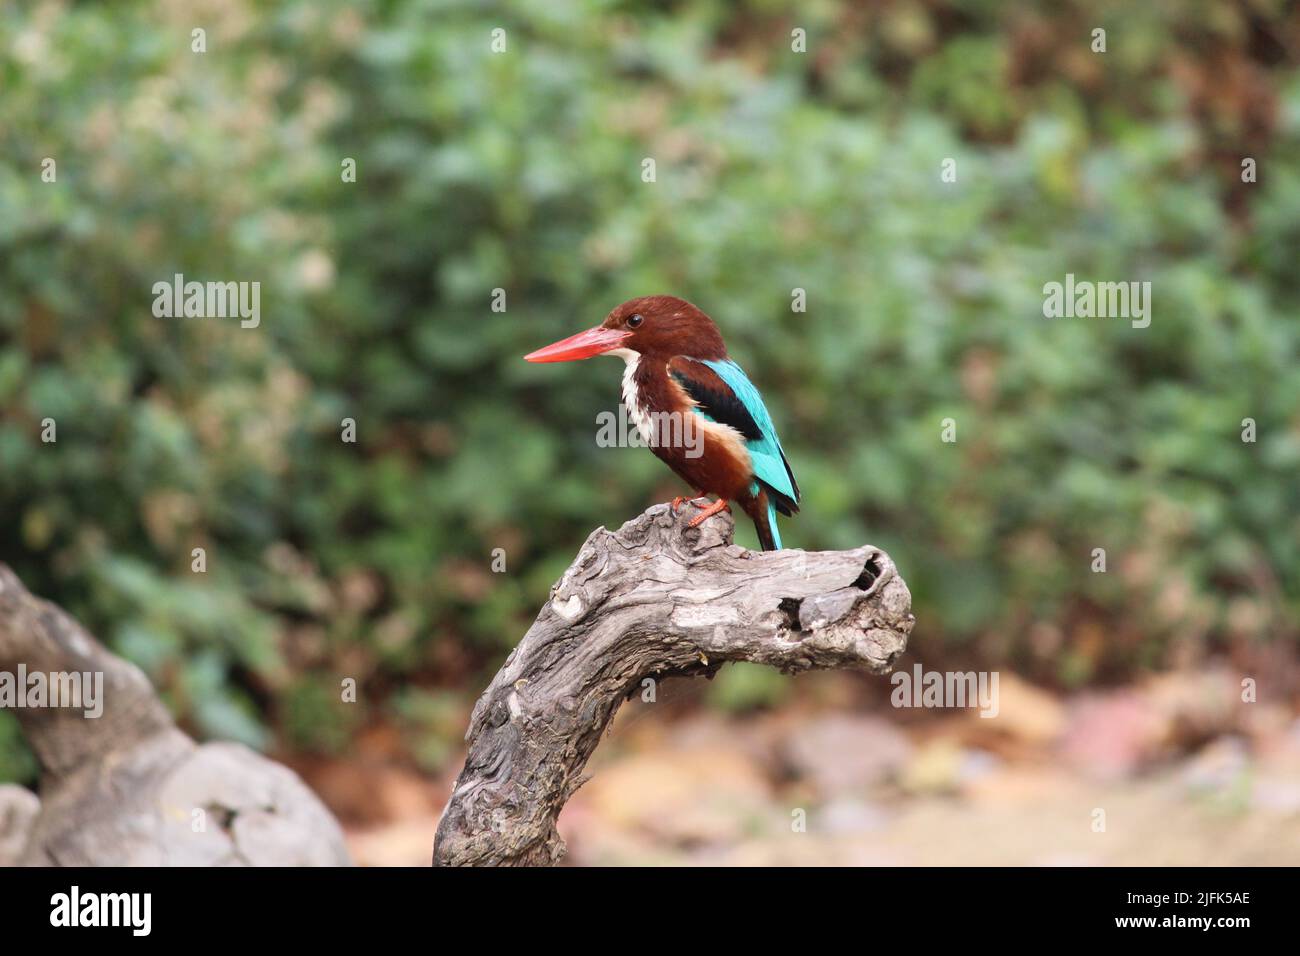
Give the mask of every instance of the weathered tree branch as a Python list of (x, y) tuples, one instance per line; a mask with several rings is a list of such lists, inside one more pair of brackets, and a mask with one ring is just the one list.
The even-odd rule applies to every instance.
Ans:
[(21, 666), (27, 673), (102, 674), (102, 715), (87, 716), (84, 707), (22, 706), (13, 709), (41, 767), (40, 798), (19, 787), (0, 787), (0, 865), (342, 865), (350, 862), (340, 829), (331, 815), (293, 772), (235, 743), (210, 743), (199, 746), (178, 728), (140, 669), (109, 652), (61, 609), (30, 594), (10, 568), (0, 563), (0, 671), (16, 676)]
[(551, 865), (565, 853), (555, 822), (568, 797), (584, 782), (580, 773), (621, 703), (648, 678), (712, 675), (727, 661), (752, 661), (792, 673), (817, 668), (853, 668), (885, 673), (904, 649), (913, 623), (909, 590), (886, 553), (869, 545), (847, 552), (750, 552), (731, 543), (735, 525), (725, 512), (692, 529), (659, 504), (614, 532), (601, 528), (592, 533), (529, 630), (478, 701), (467, 733), (468, 756), (439, 824), (433, 854), (434, 865)]

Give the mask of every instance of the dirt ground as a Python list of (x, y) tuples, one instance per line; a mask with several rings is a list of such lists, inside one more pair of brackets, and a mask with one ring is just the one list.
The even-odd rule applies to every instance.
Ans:
[[(591, 778), (567, 805), (558, 825), (570, 848), (566, 865), (1300, 865), (1300, 720), (1286, 704), (1243, 701), (1239, 679), (1227, 671), (1160, 676), (1136, 685), (1061, 699), (1003, 673), (998, 716), (984, 719), (974, 712), (896, 710), (880, 699), (864, 709), (856, 679), (837, 674), (806, 678), (796, 698), (770, 711), (723, 717), (690, 698), (625, 706), (587, 769)], [(312, 781), (344, 819), (353, 856), (363, 865), (427, 865), (438, 815), (459, 765), (459, 754), (439, 781), (397, 767), (383, 770), (378, 788), (350, 795), (327, 779)], [(363, 799), (372, 810), (378, 793), (381, 813), (361, 822), (348, 810)]]

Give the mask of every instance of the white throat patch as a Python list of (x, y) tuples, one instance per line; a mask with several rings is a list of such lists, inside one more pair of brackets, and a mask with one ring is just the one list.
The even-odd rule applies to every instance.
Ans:
[(654, 436), (654, 429), (649, 410), (643, 407), (639, 402), (635, 376), (639, 366), (640, 354), (632, 349), (612, 349), (608, 354), (618, 356), (624, 359), (626, 363), (621, 385), (622, 400), (629, 416), (635, 425), (642, 439), (649, 444)]

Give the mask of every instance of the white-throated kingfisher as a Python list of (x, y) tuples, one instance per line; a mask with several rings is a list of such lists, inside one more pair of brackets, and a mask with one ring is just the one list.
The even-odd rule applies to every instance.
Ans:
[[(680, 477), (703, 496), (714, 493), (718, 499), (690, 521), (692, 528), (735, 501), (754, 522), (763, 551), (782, 548), (775, 513), (797, 514), (800, 492), (762, 397), (738, 364), (730, 359), (718, 328), (706, 314), (684, 299), (660, 295), (632, 299), (615, 308), (600, 325), (525, 355), (530, 362), (556, 362), (584, 359), (601, 354), (617, 355), (627, 362), (622, 381), (622, 400), (642, 439)], [(675, 430), (676, 440), (664, 440), (665, 424), (674, 421), (684, 427)], [(679, 497), (672, 504), (674, 514), (684, 499)]]

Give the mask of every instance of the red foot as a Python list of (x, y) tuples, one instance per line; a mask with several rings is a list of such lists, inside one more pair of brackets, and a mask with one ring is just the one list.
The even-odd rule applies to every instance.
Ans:
[(727, 501), (720, 498), (715, 502), (702, 510), (700, 514), (693, 518), (688, 523), (688, 527), (695, 528), (710, 517), (724, 510), (731, 512)]
[(699, 492), (695, 498), (689, 498), (686, 496), (675, 496), (670, 505), (670, 511), (675, 517), (682, 503), (686, 501), (694, 501), (706, 497), (705, 493)]

